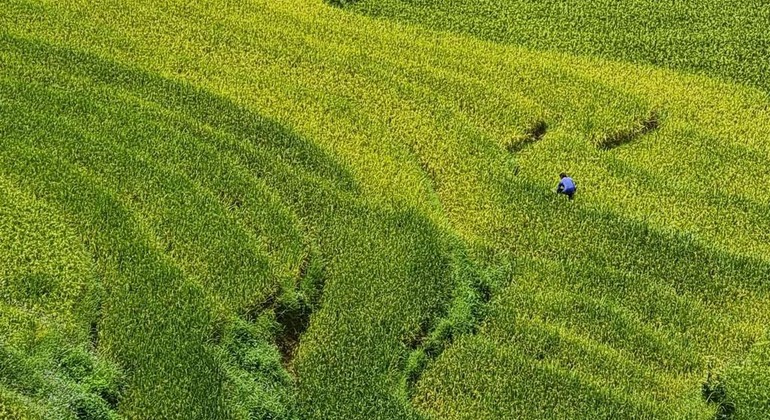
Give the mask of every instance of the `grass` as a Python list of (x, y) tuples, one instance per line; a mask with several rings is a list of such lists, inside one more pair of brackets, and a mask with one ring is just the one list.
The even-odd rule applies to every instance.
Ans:
[(724, 0), (651, 2), (646, 0), (633, 0), (620, 3), (604, 0), (554, 2), (543, 0), (530, 1), (520, 0), (493, 1), (489, 0), (362, 0), (341, 5), (367, 15), (423, 25), (437, 30), (468, 34), (495, 42), (523, 46), (528, 48), (602, 57), (614, 60), (654, 65), (689, 72), (705, 74), (749, 85), (770, 93), (770, 85), (765, 76), (770, 70), (766, 57), (770, 47), (770, 36), (764, 28), (770, 23), (770, 12), (761, 2), (751, 1), (731, 8)]
[[(723, 408), (700, 395), (709, 373), (718, 373), (738, 419), (765, 413), (768, 305), (768, 210), (763, 195), (770, 123), (766, 94), (741, 85), (634, 64), (543, 52), (357, 15), (314, 1), (134, 3), (130, 9), (116, 3), (7, 2), (0, 15), (0, 187), (3, 191), (0, 224), (5, 240), (0, 251), (2, 282), (0, 413), (18, 417), (123, 418), (564, 418), (709, 418)], [(566, 170), (579, 182), (577, 201), (569, 203), (552, 193), (558, 173)]]

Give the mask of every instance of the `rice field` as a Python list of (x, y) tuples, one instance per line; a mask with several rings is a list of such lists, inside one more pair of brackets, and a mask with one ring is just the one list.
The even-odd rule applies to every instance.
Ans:
[[(770, 412), (768, 325), (770, 321), (770, 209), (763, 186), (770, 184), (770, 101), (759, 77), (765, 64), (727, 65), (718, 70), (645, 59), (646, 52), (618, 43), (629, 55), (521, 43), (476, 32), (487, 24), (484, 1), (452, 9), (484, 22), (462, 31), (441, 20), (374, 12), (374, 7), (417, 7), (407, 3), (364, 1), (343, 9), (317, 0), (165, 2), (67, 2), (6, 0), (0, 8), (0, 359), (0, 417), (25, 419), (488, 418), (765, 418)], [(579, 190), (573, 203), (554, 193), (560, 171), (576, 179)], [(757, 23), (761, 16), (738, 9), (738, 15)], [(760, 54), (763, 43), (746, 40), (746, 47)]]
[(729, 4), (721, 0), (650, 1), (646, 0), (626, 0), (619, 2), (608, 0), (570, 0), (557, 2), (544, 0), (446, 0), (361, 0), (345, 3), (350, 9), (369, 16), (413, 23), (439, 30), (467, 34), (499, 43), (518, 45), (533, 49), (603, 57), (614, 60), (654, 65), (691, 73), (698, 73), (749, 85), (770, 93), (770, 83), (766, 77), (770, 69), (767, 58), (770, 53), (770, 35), (766, 29), (770, 21), (770, 10), (765, 2), (758, 0)]

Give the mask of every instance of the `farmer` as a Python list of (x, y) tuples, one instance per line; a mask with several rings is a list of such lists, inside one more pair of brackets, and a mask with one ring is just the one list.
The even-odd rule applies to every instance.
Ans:
[(560, 181), (557, 188), (556, 192), (560, 194), (564, 194), (568, 196), (569, 200), (573, 200), (574, 195), (576, 191), (576, 185), (574, 181), (565, 173), (560, 173)]

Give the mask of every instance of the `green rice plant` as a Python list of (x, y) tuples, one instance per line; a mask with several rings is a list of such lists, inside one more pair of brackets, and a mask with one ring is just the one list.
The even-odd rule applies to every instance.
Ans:
[(743, 360), (737, 360), (730, 365), (718, 385), (723, 387), (726, 397), (716, 402), (720, 405), (716, 415), (722, 415), (722, 418), (728, 418), (732, 415), (736, 418), (754, 418), (764, 416), (770, 409), (768, 405), (767, 394), (770, 384), (767, 375), (767, 365), (770, 354), (766, 338), (755, 343), (749, 352)]
[[(761, 355), (768, 321), (768, 209), (757, 183), (764, 182), (770, 122), (766, 94), (736, 84), (634, 64), (532, 50), (350, 13), (317, 1), (254, 2), (73, 3), (10, 1), (0, 12), (0, 186), (12, 204), (0, 226), (20, 239), (0, 255), (24, 275), (3, 272), (0, 296), (4, 367), (0, 374), (0, 411), (16, 416), (67, 417), (78, 411), (129, 418), (708, 418), (720, 410), (699, 395), (710, 360), (718, 360), (737, 419), (762, 416), (766, 359)], [(558, 172), (573, 174), (580, 191), (571, 204), (552, 193)], [(484, 2), (464, 15), (471, 24)], [(53, 365), (56, 381), (40, 376)], [(64, 346), (70, 330), (78, 346)], [(700, 63), (672, 67), (699, 70)], [(631, 48), (632, 62), (645, 53)]]
[(770, 12), (760, 4), (749, 2), (736, 7), (722, 0), (676, 2), (628, 1), (621, 4), (605, 0), (555, 2), (510, 0), (504, 1), (478, 0), (424, 1), (365, 0), (349, 4), (350, 9), (373, 17), (386, 18), (474, 36), (492, 41), (519, 45), (538, 50), (551, 50), (661, 66), (691, 72), (705, 73), (758, 87), (768, 93), (770, 87), (764, 75), (770, 70), (765, 59), (769, 38), (764, 28), (770, 21)]
[(94, 302), (98, 289), (87, 253), (62, 215), (56, 208), (17, 186), (6, 178), (1, 178), (0, 183), (3, 199), (0, 205), (0, 233), (4, 239), (0, 248), (1, 259), (0, 280), (2, 287), (2, 302), (0, 310), (0, 385), (2, 392), (0, 413), (7, 418), (62, 418), (117, 419), (116, 404), (124, 385), (123, 374), (107, 355), (96, 350), (89, 326), (96, 314)]

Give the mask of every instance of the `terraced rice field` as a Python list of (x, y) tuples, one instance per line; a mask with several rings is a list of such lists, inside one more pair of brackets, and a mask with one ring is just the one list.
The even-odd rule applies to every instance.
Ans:
[[(491, 3), (365, 1), (342, 8), (314, 0), (75, 2), (5, 0), (0, 17), (0, 418), (58, 419), (453, 418), (766, 418), (770, 412), (770, 259), (770, 210), (764, 186), (770, 185), (770, 101), (764, 79), (766, 61), (717, 57), (665, 32), (644, 35), (667, 45), (658, 56), (612, 36), (600, 25), (564, 36), (567, 47), (526, 27), (494, 32), (502, 17), (488, 14)], [(737, 7), (734, 21), (717, 12), (715, 19), (735, 31), (696, 32), (699, 23), (724, 3), (683, 4), (684, 33), (715, 49), (760, 57), (767, 53), (764, 8)], [(515, 19), (558, 29), (559, 15), (547, 8), (540, 15), (510, 0)], [(562, 170), (576, 178), (579, 189), (574, 203), (552, 193)], [(667, 8), (638, 0), (627, 14), (629, 25), (646, 29), (640, 10)], [(596, 22), (604, 9), (594, 2), (579, 15)], [(510, 35), (518, 31), (533, 37), (524, 43)]]

